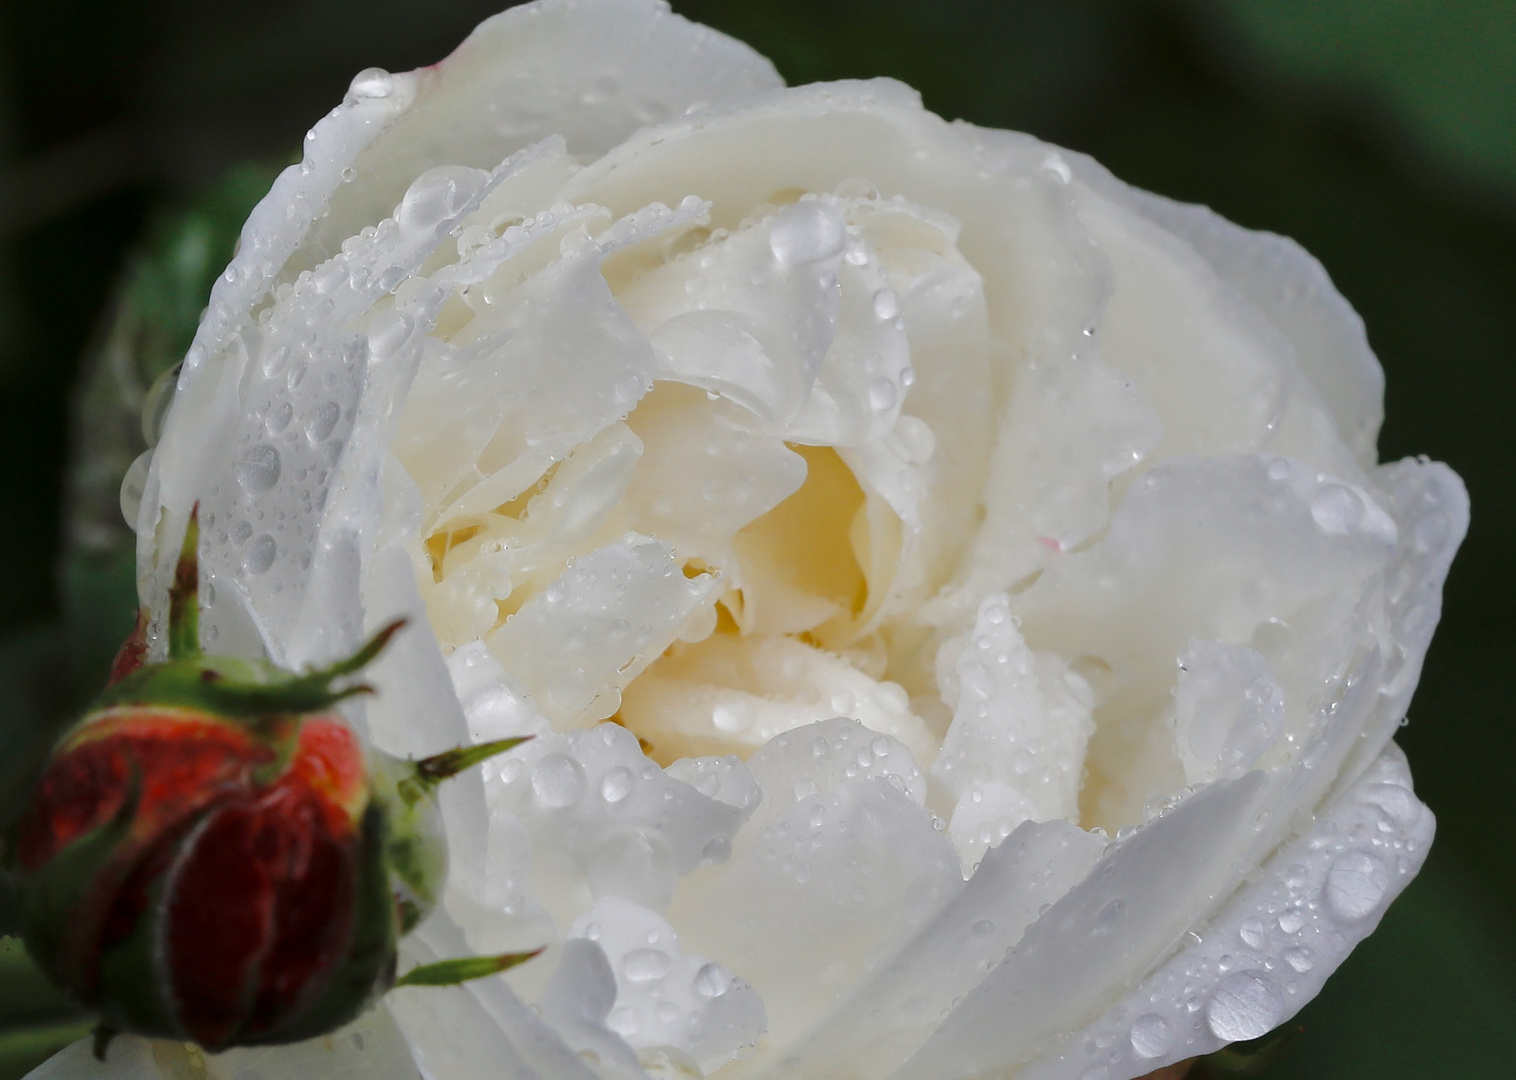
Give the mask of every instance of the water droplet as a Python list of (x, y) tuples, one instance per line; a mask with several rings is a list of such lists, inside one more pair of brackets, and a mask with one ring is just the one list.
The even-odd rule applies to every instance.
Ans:
[(731, 981), (725, 972), (715, 962), (708, 962), (701, 966), (695, 976), (694, 985), (697, 992), (707, 998), (716, 998), (725, 994), (730, 987)]
[(1138, 1017), (1133, 1023), (1130, 1034), (1130, 1039), (1134, 1052), (1140, 1057), (1149, 1059), (1159, 1057), (1168, 1051), (1173, 1045), (1173, 1036), (1171, 1026), (1163, 1016), (1155, 1013), (1150, 1013)]
[(1121, 919), (1125, 910), (1125, 902), (1118, 898), (1110, 901), (1102, 908), (1096, 918), (1094, 928), (1098, 932), (1107, 931)]
[(477, 170), (456, 166), (443, 166), (424, 173), (411, 184), (396, 212), (396, 221), (403, 231), (413, 233), (423, 233), (431, 231), (460, 212), (479, 188), (485, 175)]
[(885, 412), (894, 407), (898, 400), (899, 394), (896, 386), (890, 379), (879, 377), (872, 380), (869, 386), (868, 395), (870, 404), (877, 412)]
[(730, 841), (724, 837), (717, 837), (710, 839), (702, 848), (702, 858), (705, 862), (716, 864), (723, 862), (730, 857), (732, 850)]
[(994, 933), (995, 929), (995, 924), (992, 920), (986, 919), (981, 919), (972, 924), (970, 931), (971, 935), (978, 937), (987, 937)]
[(1267, 465), (1267, 474), (1269, 478), (1278, 481), (1286, 480), (1292, 474), (1292, 465), (1284, 458), (1275, 458)]
[(268, 444), (258, 444), (249, 449), (235, 467), (234, 472), (241, 487), (252, 494), (272, 489), (278, 481), (281, 467), (279, 454), (276, 448)]
[(778, 213), (770, 230), (770, 245), (773, 255), (779, 262), (789, 265), (817, 262), (839, 255), (846, 242), (846, 221), (836, 209), (817, 199), (789, 205)]
[(1227, 1042), (1244, 1041), (1260, 1037), (1277, 1026), (1284, 1016), (1284, 1002), (1265, 973), (1255, 970), (1241, 970), (1233, 973), (1221, 982), (1206, 1005), (1206, 1021), (1215, 1036)]
[(174, 399), (179, 375), (183, 365), (181, 361), (162, 373), (156, 378), (144, 397), (141, 415), (141, 428), (144, 439), (149, 447), (155, 446), (160, 439), (164, 422)]
[(277, 555), (277, 543), (269, 533), (261, 533), (248, 540), (244, 549), (243, 568), (247, 574), (256, 575), (266, 572), (272, 565)]
[(128, 525), (135, 529), (143, 495), (145, 490), (153, 451), (149, 450), (139, 455), (131, 464), (123, 477), (119, 492), (119, 504), (123, 518)]
[(1280, 913), (1277, 920), (1281, 931), (1287, 934), (1293, 934), (1297, 932), (1305, 925), (1306, 917), (1300, 909), (1291, 907)]
[(323, 442), (332, 432), (340, 417), (340, 408), (336, 402), (329, 401), (316, 406), (311, 412), (306, 423), (306, 434), (312, 443)]
[(1239, 936), (1249, 946), (1256, 949), (1264, 948), (1268, 941), (1268, 937), (1266, 929), (1261, 919), (1254, 917), (1243, 921), (1239, 929)]
[(549, 807), (562, 809), (574, 806), (583, 796), (586, 785), (585, 773), (581, 764), (571, 756), (560, 752), (546, 754), (537, 764), (532, 773), (532, 787), (538, 798)]
[(1327, 874), (1323, 889), (1323, 896), (1327, 905), (1334, 914), (1345, 921), (1354, 922), (1365, 918), (1377, 909), (1389, 886), (1389, 875), (1383, 864), (1372, 855), (1359, 851), (1348, 851), (1337, 857)]
[(389, 96), (394, 90), (394, 78), (387, 70), (377, 67), (372, 67), (362, 71), (355, 76), (350, 84), (349, 94), (356, 98), (379, 99)]
[(1310, 505), (1312, 518), (1321, 529), (1328, 533), (1339, 534), (1347, 533), (1358, 527), (1364, 518), (1365, 510), (1362, 500), (1351, 488), (1338, 484), (1326, 484), (1313, 498)]
[(1284, 950), (1282, 955), (1286, 962), (1298, 973), (1304, 973), (1310, 970), (1314, 964), (1314, 958), (1309, 949), (1303, 946), (1293, 946)]
[(623, 766), (618, 766), (608, 771), (602, 779), (600, 788), (602, 797), (607, 803), (617, 803), (625, 799), (629, 794), (632, 788), (634, 778), (630, 770)]
[(370, 327), (368, 333), (370, 356), (376, 360), (382, 360), (394, 355), (406, 341), (411, 331), (411, 321), (401, 314), (391, 311), (376, 317)]
[(629, 1006), (623, 1006), (615, 1009), (611, 1012), (606, 1022), (611, 1029), (625, 1038), (630, 1038), (636, 1035), (641, 1029), (641, 1022), (635, 1010)]
[(672, 961), (668, 954), (658, 949), (645, 948), (631, 951), (622, 959), (622, 972), (629, 981), (637, 983), (651, 982), (666, 977), (672, 969)]
[(900, 314), (900, 308), (898, 296), (893, 289), (886, 287), (875, 292), (872, 299), (873, 310), (877, 318), (884, 321), (892, 320)]
[(279, 401), (272, 406), (266, 419), (265, 424), (270, 434), (277, 434), (283, 431), (289, 424), (293, 416), (293, 405), (288, 401)]

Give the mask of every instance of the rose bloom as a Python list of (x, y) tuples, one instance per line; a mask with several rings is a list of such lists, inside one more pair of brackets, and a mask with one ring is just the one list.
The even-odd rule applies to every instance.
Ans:
[(346, 1031), (302, 1045), (219, 1055), (123, 1037), (103, 1068), (79, 1045), (39, 1070), (42, 1077), (648, 1077), (1120, 1080), (1269, 1032), (1306, 1003), (1422, 865), (1434, 828), (1391, 737), (1408, 709), (1468, 509), (1458, 477), (1426, 459), (1376, 463), (1383, 379), (1358, 317), (1296, 244), (1124, 186), (1090, 160), (1017, 134), (942, 121), (890, 79), (785, 88), (766, 59), (647, 0), (544, 0), (488, 20), (443, 64), (402, 75), (366, 70), (251, 216), (187, 357), (161, 440), (128, 481), (143, 600), (160, 620), (179, 536), (200, 502), (205, 647), (298, 668), (337, 658), (397, 613), (413, 621), (372, 670), (378, 694), (349, 712), (354, 728), (386, 752), (421, 756), (464, 742), (533, 734), (530, 744), (443, 791), (452, 871), (444, 906), (403, 944), (403, 961), (550, 946), (511, 974), (445, 990), (401, 989)]

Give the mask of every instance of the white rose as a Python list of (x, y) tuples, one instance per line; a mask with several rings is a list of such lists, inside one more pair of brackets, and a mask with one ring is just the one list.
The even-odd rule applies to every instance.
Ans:
[[(410, 960), (549, 944), (548, 954), (505, 977), (444, 991), (398, 990), (348, 1037), (203, 1061), (209, 1076), (517, 1077), (1126, 1078), (1266, 1032), (1306, 1003), (1422, 864), (1434, 827), (1391, 740), (1415, 685), (1468, 506), (1457, 476), (1429, 461), (1375, 462), (1383, 378), (1357, 318), (1315, 261), (1292, 243), (1123, 186), (1090, 160), (1015, 134), (941, 121), (892, 80), (785, 88), (764, 58), (648, 0), (545, 0), (490, 19), (442, 65), (403, 75), (365, 71), (253, 214), (190, 351), (137, 517), (143, 602), (160, 611), (175, 544), (199, 499), (209, 647), (301, 666), (337, 656), (398, 611), (416, 621), (374, 671), (380, 692), (354, 720), (385, 750), (409, 755), (521, 732), (538, 738), (448, 794), (453, 874), (445, 908), (408, 942)], [(127, 1041), (112, 1065), (167, 1076), (179, 1052)], [(81, 1051), (48, 1068), (89, 1073)]]

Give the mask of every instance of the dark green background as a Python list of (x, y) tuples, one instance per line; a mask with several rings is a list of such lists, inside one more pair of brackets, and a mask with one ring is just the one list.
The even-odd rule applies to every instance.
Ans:
[[(1512, 486), (1506, 476), (1516, 415), (1516, 3), (1511, 0), (780, 0), (676, 0), (676, 9), (743, 38), (773, 58), (790, 82), (885, 74), (911, 82), (942, 115), (1024, 130), (1094, 155), (1125, 180), (1171, 196), (1207, 204), (1241, 224), (1292, 235), (1318, 256), (1362, 316), (1389, 378), (1382, 458), (1424, 453), (1452, 463), (1472, 490), (1475, 522), (1448, 584), (1444, 617), (1403, 737), (1420, 792), (1439, 815), (1439, 837), (1425, 871), (1298, 1021), (1302, 1028), (1261, 1075), (1305, 1079), (1509, 1077), (1516, 1020), (1516, 843), (1516, 741), (1505, 682), (1513, 663)], [(436, 60), (497, 5), (477, 0), (5, 0), (0, 5), (0, 716), (0, 739), (83, 681), (130, 611), (110, 563), (87, 559), (60, 498), (69, 446), (69, 392), (119, 290), (156, 299), (203, 289), (220, 266), (241, 208), (363, 66), (400, 70)], [(194, 307), (150, 312), (146, 349), (166, 357), (193, 327)], [(0, 1007), (34, 993), (0, 958)], [(0, 1033), (0, 1079), (25, 1053)], [(132, 250), (150, 252), (124, 287)], [(86, 655), (82, 676), (62, 659)], [(214, 188), (234, 165), (255, 164)]]

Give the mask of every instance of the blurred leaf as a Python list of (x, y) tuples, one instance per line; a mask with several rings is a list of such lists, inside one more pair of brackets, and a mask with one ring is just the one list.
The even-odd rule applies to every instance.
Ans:
[[(246, 214), (267, 190), (276, 172), (272, 166), (247, 164), (233, 170), (184, 208), (161, 213), (126, 270), (104, 330), (86, 362), (76, 393), (68, 480), (65, 558), (70, 562), (90, 560), (89, 567), (65, 570), (66, 588), (121, 572), (117, 556), (134, 547), (134, 537), (121, 512), (120, 487), (129, 467), (149, 446), (143, 418), (144, 404), (161, 378), (158, 401), (171, 401), (170, 373), (188, 350), (215, 278), (229, 260)], [(75, 620), (92, 614), (76, 607), (68, 611), (72, 633)]]
[(1487, 187), (1516, 191), (1516, 5), (1507, 0), (1286, 0), (1219, 0), (1219, 6), (1241, 24), (1253, 46), (1274, 66), (1310, 86), (1330, 92), (1356, 94), (1381, 108), (1414, 137), (1422, 154)]
[(17, 1080), (52, 1055), (90, 1032), (97, 1020), (55, 988), (31, 959), (18, 939), (0, 936), (0, 1080)]
[(62, 700), (70, 684), (68, 663), (61, 633), (56, 628), (46, 628), (12, 636), (0, 642), (0, 700), (6, 703), (0, 718), (0, 838), (19, 814), (47, 754), (69, 716)]
[(1227, 1077), (1256, 1077), (1262, 1075), (1288, 1042), (1303, 1030), (1299, 1025), (1290, 1024), (1254, 1040), (1232, 1044), (1198, 1060), (1192, 1074), (1193, 1080), (1222, 1080)]

